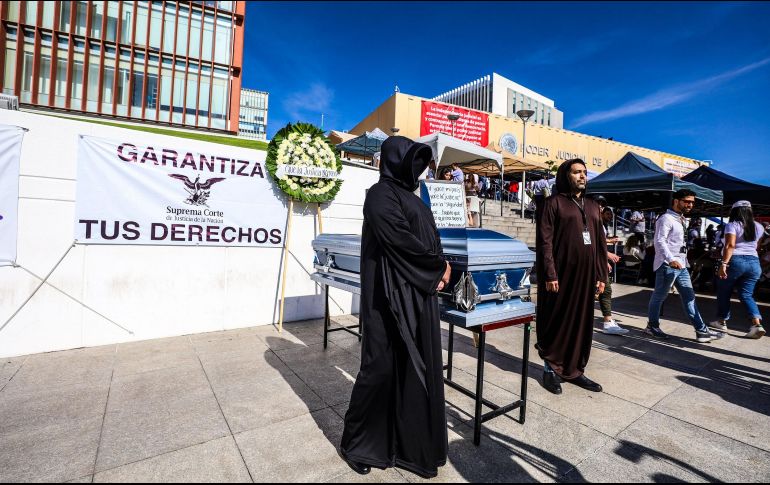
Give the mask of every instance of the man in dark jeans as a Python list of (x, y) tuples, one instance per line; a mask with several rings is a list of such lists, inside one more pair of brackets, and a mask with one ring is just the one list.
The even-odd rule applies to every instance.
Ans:
[(655, 257), (653, 268), (655, 272), (655, 289), (649, 303), (648, 314), (648, 325), (644, 332), (658, 339), (667, 339), (668, 335), (660, 329), (660, 313), (662, 305), (668, 295), (672, 285), (676, 285), (686, 312), (695, 330), (697, 342), (706, 343), (723, 337), (725, 333), (709, 330), (696, 307), (695, 294), (688, 270), (687, 252), (685, 228), (686, 224), (685, 216), (691, 212), (695, 199), (695, 193), (687, 189), (682, 189), (674, 193), (672, 208), (660, 216), (656, 222), (654, 239)]

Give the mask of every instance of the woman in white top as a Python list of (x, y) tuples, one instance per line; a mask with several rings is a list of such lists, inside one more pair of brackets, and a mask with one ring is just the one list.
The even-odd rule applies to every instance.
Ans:
[(632, 256), (638, 258), (640, 262), (638, 263), (627, 263), (627, 266), (636, 266), (636, 264), (641, 264), (641, 262), (645, 257), (645, 251), (640, 245), (639, 237), (635, 234), (630, 236), (629, 236), (624, 246), (623, 251), (624, 256)]
[(733, 204), (730, 216), (730, 221), (724, 228), (724, 244), (717, 288), (717, 320), (708, 325), (723, 331), (727, 329), (726, 323), (730, 316), (730, 299), (733, 289), (737, 289), (738, 296), (745, 305), (753, 325), (744, 337), (758, 339), (765, 334), (759, 309), (753, 297), (754, 288), (761, 275), (761, 269), (758, 255), (758, 251), (764, 231), (762, 226), (754, 220), (750, 202), (741, 200)]

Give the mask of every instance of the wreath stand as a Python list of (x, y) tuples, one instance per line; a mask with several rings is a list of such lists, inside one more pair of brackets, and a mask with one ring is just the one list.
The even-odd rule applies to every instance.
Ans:
[[(284, 247), (281, 277), (281, 293), (280, 300), (278, 330), (282, 334), (284, 315), (285, 293), (286, 277), (290, 239), (291, 235), (293, 208), (293, 202), (294, 200), (291, 196), (289, 199), (287, 225), (287, 229)], [(319, 234), (323, 233), (322, 217), (321, 208), (321, 204), (320, 202), (316, 204), (317, 206), (317, 210), (316, 215), (318, 223), (318, 230)]]

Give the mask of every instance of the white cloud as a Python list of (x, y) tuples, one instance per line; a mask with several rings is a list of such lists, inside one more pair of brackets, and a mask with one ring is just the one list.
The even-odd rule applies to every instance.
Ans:
[(283, 103), (284, 110), (286, 114), (292, 122), (307, 120), (309, 119), (315, 122), (316, 118), (319, 118), (320, 113), (330, 114), (331, 110), (331, 104), (334, 97), (334, 91), (323, 84), (316, 83), (311, 85), (309, 89), (303, 91), (291, 93), (287, 97)]
[(685, 84), (670, 87), (612, 109), (588, 114), (577, 119), (571, 127), (576, 128), (593, 123), (613, 120), (659, 110), (688, 100), (702, 93), (713, 89), (735, 78), (760, 68), (770, 63), (770, 56), (748, 65), (708, 78)]

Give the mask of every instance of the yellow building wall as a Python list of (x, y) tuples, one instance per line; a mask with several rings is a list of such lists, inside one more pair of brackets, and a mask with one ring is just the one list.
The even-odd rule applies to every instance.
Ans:
[[(603, 172), (630, 151), (648, 158), (663, 168), (665, 158), (682, 161), (697, 166), (701, 163), (694, 159), (615, 141), (528, 122), (526, 136), (527, 148), (526, 159), (544, 162), (550, 160), (561, 162), (567, 159), (578, 157), (585, 161), (589, 170)], [(398, 134), (414, 139), (420, 136), (422, 101), (427, 99), (402, 93), (395, 93), (350, 131), (357, 135), (379, 128), (389, 134), (392, 127), (400, 128)], [(514, 134), (519, 146), (518, 156), (522, 155), (521, 148), (523, 141), (523, 121), (489, 113), (489, 141), (497, 144), (504, 133)]]

